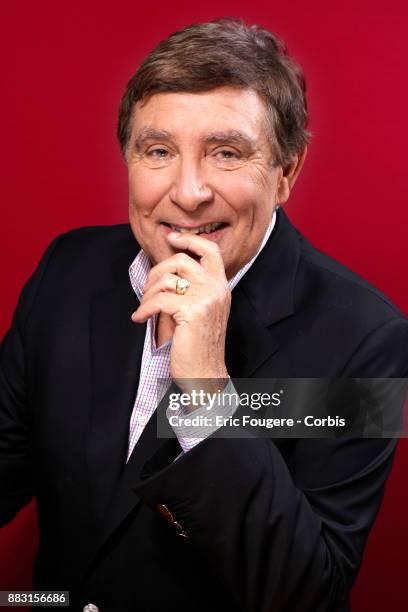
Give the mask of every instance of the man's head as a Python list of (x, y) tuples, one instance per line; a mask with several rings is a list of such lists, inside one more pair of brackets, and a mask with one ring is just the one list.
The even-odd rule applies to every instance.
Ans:
[(284, 44), (271, 33), (256, 26), (248, 27), (238, 20), (224, 20), (194, 25), (179, 31), (160, 43), (148, 56), (129, 82), (121, 103), (119, 116), (118, 137), (129, 168), (130, 221), (137, 240), (155, 264), (175, 253), (165, 237), (171, 226), (196, 229), (216, 223), (223, 225), (204, 235), (220, 246), (228, 278), (255, 255), (277, 204), (286, 201), (304, 160), (308, 140), (305, 83), (301, 70), (287, 55)]

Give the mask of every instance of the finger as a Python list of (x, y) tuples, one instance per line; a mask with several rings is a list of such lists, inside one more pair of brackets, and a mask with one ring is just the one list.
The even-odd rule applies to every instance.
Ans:
[(203, 268), (213, 276), (220, 279), (225, 280), (225, 270), (223, 260), (218, 245), (214, 242), (198, 235), (187, 232), (170, 232), (167, 237), (172, 246), (179, 249), (187, 249), (196, 254), (200, 257), (200, 263)]
[(185, 253), (178, 253), (156, 264), (149, 272), (147, 281), (143, 290), (148, 290), (150, 286), (158, 281), (163, 274), (173, 274), (191, 281), (205, 275), (205, 271), (199, 263)]
[(149, 281), (146, 284), (143, 289), (143, 293), (142, 300), (144, 302), (149, 299), (153, 295), (162, 291), (176, 293), (177, 281), (180, 280), (180, 276), (168, 272), (164, 272), (160, 277), (155, 280), (155, 282)]
[(182, 296), (170, 293), (161, 292), (154, 295), (148, 300), (139, 306), (139, 308), (132, 314), (131, 318), (133, 322), (142, 323), (146, 321), (152, 316), (156, 314), (163, 313), (173, 316), (177, 314), (181, 309), (185, 307), (185, 296)]

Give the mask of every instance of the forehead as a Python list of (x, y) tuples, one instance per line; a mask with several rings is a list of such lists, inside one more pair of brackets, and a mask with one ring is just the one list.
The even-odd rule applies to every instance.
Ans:
[(253, 138), (259, 138), (265, 133), (266, 121), (266, 106), (260, 96), (253, 89), (229, 87), (218, 88), (208, 92), (193, 93), (187, 92), (166, 92), (154, 94), (147, 101), (137, 102), (133, 113), (132, 134), (136, 135), (147, 127), (167, 131), (172, 134), (198, 136), (212, 132), (235, 131), (245, 131)]

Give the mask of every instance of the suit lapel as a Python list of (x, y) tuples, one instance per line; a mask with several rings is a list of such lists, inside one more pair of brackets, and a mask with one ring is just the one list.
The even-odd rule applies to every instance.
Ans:
[(295, 313), (295, 281), (300, 258), (300, 244), (299, 235), (291, 224), (283, 211), (279, 209), (275, 228), (270, 238), (250, 269), (232, 292), (232, 303), (227, 332), (226, 345), (226, 361), (229, 374), (233, 377), (252, 377), (262, 364), (278, 351), (281, 340), (280, 327), (278, 323)]
[(114, 491), (126, 461), (129, 421), (137, 389), (146, 325), (134, 325), (129, 317), (139, 303), (130, 285), (129, 279), (126, 278), (113, 289), (94, 297), (92, 304), (92, 316), (91, 327), (93, 388), (92, 411), (87, 451), (87, 457), (91, 491), (92, 514), (96, 519), (96, 525), (100, 524)]

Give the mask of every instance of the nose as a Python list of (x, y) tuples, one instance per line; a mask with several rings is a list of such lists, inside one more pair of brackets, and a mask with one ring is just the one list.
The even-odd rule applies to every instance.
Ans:
[(206, 179), (205, 173), (201, 167), (199, 161), (200, 160), (180, 160), (170, 192), (170, 198), (172, 202), (187, 211), (194, 211), (201, 205), (205, 203), (210, 203), (213, 199), (213, 191)]

